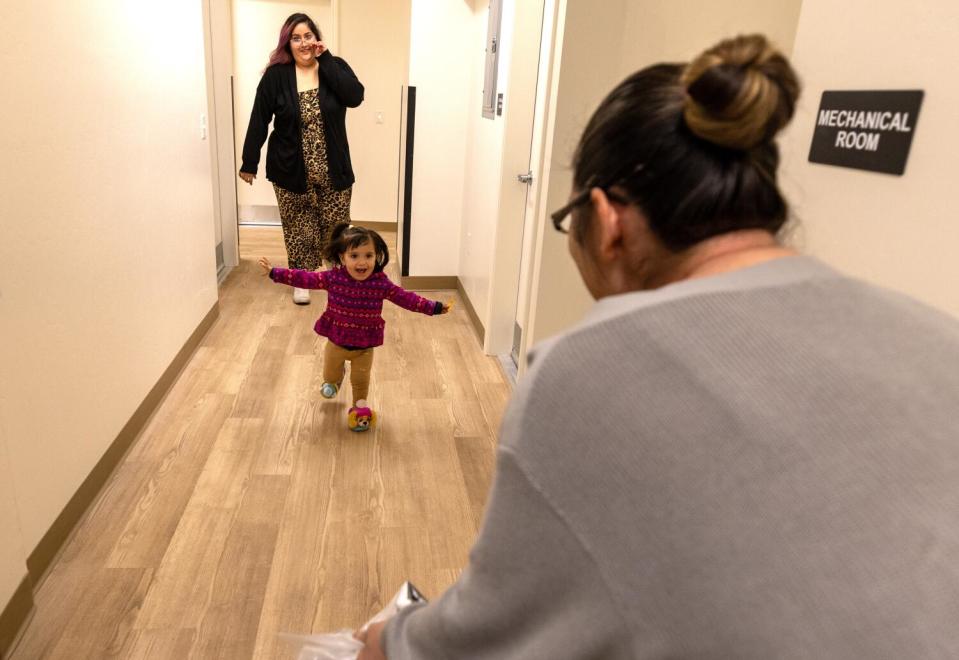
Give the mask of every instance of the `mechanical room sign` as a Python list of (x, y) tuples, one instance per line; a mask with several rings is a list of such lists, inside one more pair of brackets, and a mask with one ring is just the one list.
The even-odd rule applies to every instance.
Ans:
[(924, 91), (823, 91), (808, 160), (813, 162), (899, 175), (903, 174), (916, 126)]

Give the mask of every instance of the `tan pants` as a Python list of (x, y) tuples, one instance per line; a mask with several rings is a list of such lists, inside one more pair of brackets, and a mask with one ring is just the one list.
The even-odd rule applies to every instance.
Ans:
[(345, 376), (345, 361), (351, 361), (351, 381), (353, 402), (367, 398), (368, 394), (371, 370), (373, 361), (373, 348), (354, 350), (348, 350), (328, 340), (324, 352), (323, 378), (325, 382), (340, 384)]

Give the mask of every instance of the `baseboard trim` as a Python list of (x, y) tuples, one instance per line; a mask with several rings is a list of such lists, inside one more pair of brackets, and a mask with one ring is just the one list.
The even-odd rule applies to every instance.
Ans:
[(458, 278), (455, 276), (406, 276), (401, 278), (401, 284), (404, 288), (422, 291), (427, 290), (456, 290), (458, 286)]
[(399, 225), (395, 222), (367, 221), (352, 221), (353, 224), (379, 232), (396, 232)]
[(406, 276), (401, 278), (401, 285), (405, 288), (419, 291), (438, 290), (454, 290), (458, 292), (469, 317), (481, 347), (485, 339), (485, 329), (469, 298), (459, 277), (455, 276)]
[(33, 581), (28, 573), (24, 578), (8, 603), (0, 613), (0, 658), (6, 658), (8, 653), (12, 648), (19, 634), (34, 612), (33, 587)]
[(469, 317), (471, 321), (481, 347), (485, 344), (485, 328), (480, 318), (473, 307), (469, 297), (466, 292), (461, 280), (457, 277), (455, 287), (458, 292)]
[(100, 492), (127, 451), (144, 427), (210, 328), (219, 316), (219, 305), (217, 301), (191, 335), (89, 474), (27, 559), (26, 564), (33, 584), (38, 585), (76, 526)]

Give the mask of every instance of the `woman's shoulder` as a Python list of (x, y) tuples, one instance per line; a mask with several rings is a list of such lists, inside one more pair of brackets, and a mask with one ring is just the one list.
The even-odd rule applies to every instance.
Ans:
[(317, 61), (321, 66), (326, 63), (331, 63), (346, 64), (346, 60), (338, 56), (327, 50), (321, 55), (317, 59)]

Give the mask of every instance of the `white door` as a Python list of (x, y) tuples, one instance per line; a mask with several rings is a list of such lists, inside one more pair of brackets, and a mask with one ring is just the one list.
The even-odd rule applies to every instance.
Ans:
[[(504, 10), (512, 13), (503, 21), (510, 29), (509, 37), (504, 35), (503, 44), (509, 44), (509, 67), (506, 73), (504, 132), (499, 207), (493, 248), (489, 298), (485, 322), (484, 351), (490, 355), (499, 355), (505, 362), (513, 351), (522, 323), (525, 300), (522, 293), (528, 272), (524, 273), (524, 263), (530, 238), (536, 232), (531, 208), (538, 196), (543, 122), (537, 115), (540, 105), (539, 96), (544, 79), (542, 68), (544, 44), (551, 43), (555, 0), (520, 0), (504, 4)], [(544, 17), (548, 28), (544, 31)]]
[(547, 113), (549, 107), (553, 76), (553, 52), (559, 8), (558, 0), (546, 0), (543, 4), (543, 13), (531, 141), (529, 167), (526, 173), (518, 173), (518, 177), (525, 174), (528, 189), (524, 213), (520, 265), (516, 289), (511, 359), (521, 375), (525, 370), (527, 343), (526, 331), (529, 326), (530, 298), (532, 267), (539, 232), (543, 231), (544, 223), (538, 220), (546, 212), (542, 210), (545, 194), (544, 180), (548, 173), (545, 166), (548, 161), (545, 154)]
[(234, 166), (234, 137), (232, 77), (233, 68), (231, 7), (228, 0), (206, 0), (203, 6), (205, 15), (208, 97), (208, 114), (201, 128), (210, 141), (213, 187), (214, 217), (218, 278), (221, 282), (238, 263), (238, 245), (236, 172)]

